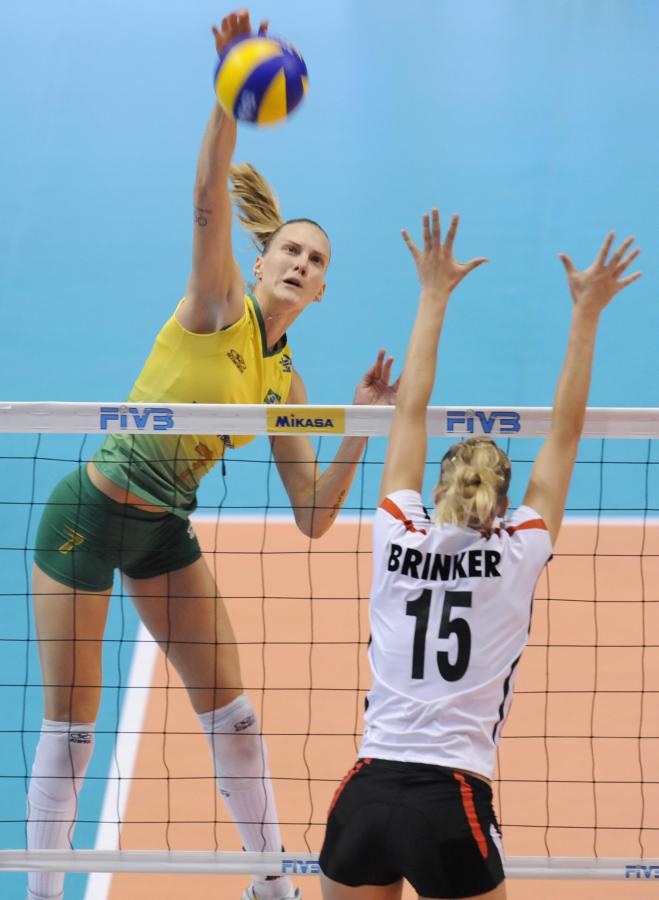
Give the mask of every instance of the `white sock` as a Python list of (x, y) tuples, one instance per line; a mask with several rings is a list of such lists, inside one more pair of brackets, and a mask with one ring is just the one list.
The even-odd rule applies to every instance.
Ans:
[[(281, 851), (282, 847), (280, 831), (269, 770), (267, 749), (259, 728), (255, 714), (247, 695), (243, 693), (224, 707), (197, 715), (211, 745), (218, 789), (237, 826), (246, 850), (257, 851)], [(260, 900), (278, 900), (291, 892), (291, 882), (287, 876), (274, 879), (256, 876), (254, 882)]]
[[(27, 849), (66, 849), (70, 847), (77, 814), (78, 798), (94, 747), (94, 724), (60, 722), (44, 719), (32, 769), (27, 801)], [(63, 897), (64, 874), (60, 872), (40, 871), (28, 873), (28, 900), (44, 900)]]

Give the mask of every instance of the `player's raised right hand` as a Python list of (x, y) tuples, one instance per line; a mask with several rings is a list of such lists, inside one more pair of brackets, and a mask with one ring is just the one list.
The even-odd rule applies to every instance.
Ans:
[(570, 292), (576, 308), (587, 312), (600, 313), (617, 293), (641, 277), (640, 271), (623, 278), (623, 274), (640, 253), (640, 248), (629, 251), (636, 238), (629, 236), (613, 254), (607, 263), (607, 258), (615, 238), (615, 232), (609, 232), (594, 262), (586, 269), (582, 271), (577, 270), (571, 260), (566, 254), (560, 253), (559, 256), (566, 270)]
[[(222, 19), (220, 30), (215, 26), (212, 27), (217, 52), (219, 57), (222, 53), (227, 45), (237, 38), (243, 35), (248, 35), (252, 33), (252, 28), (249, 13), (247, 9), (243, 8), (235, 12), (230, 13)], [(260, 23), (258, 34), (263, 35), (267, 30), (269, 21), (265, 20)]]

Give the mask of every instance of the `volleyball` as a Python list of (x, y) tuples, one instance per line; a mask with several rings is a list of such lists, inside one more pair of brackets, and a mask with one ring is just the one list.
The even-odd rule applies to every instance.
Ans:
[(308, 78), (306, 65), (300, 53), (289, 43), (269, 36), (245, 35), (230, 43), (221, 55), (215, 74), (215, 89), (218, 102), (224, 111), (234, 119), (259, 125), (267, 125), (283, 120), (299, 105), (307, 89)]

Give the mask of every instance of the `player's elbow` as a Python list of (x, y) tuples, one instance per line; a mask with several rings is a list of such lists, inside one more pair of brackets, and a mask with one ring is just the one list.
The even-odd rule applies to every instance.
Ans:
[(298, 507), (294, 509), (295, 522), (298, 528), (306, 538), (317, 539), (323, 536), (328, 530), (333, 520), (322, 514), (323, 511), (313, 507)]

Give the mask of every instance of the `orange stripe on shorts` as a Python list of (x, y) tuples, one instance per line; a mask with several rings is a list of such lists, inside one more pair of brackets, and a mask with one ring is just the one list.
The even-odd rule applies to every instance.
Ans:
[(489, 849), (477, 815), (474, 801), (472, 788), (461, 773), (454, 772), (454, 776), (460, 784), (460, 791), (464, 809), (474, 838), (484, 859), (488, 859)]
[(329, 818), (341, 794), (350, 780), (359, 772), (364, 765), (368, 765), (372, 762), (371, 758), (367, 758), (358, 761), (355, 765), (346, 775), (340, 784), (336, 791), (328, 811), (327, 816)]

